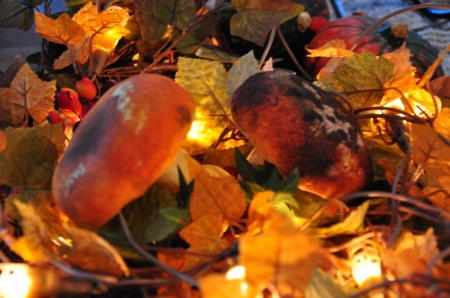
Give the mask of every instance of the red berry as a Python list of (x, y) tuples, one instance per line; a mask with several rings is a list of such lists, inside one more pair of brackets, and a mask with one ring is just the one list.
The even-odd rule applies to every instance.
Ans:
[(317, 32), (318, 31), (324, 27), (329, 23), (328, 19), (327, 19), (324, 17), (318, 16), (316, 16), (311, 18), (311, 23), (309, 27), (313, 32)]
[(237, 179), (239, 174), (236, 168), (231, 166), (227, 166), (227, 167), (222, 168), (229, 173), (229, 174)]
[(97, 93), (97, 89), (93, 82), (86, 77), (82, 77), (81, 79), (76, 81), (75, 86), (75, 88), (78, 93), (80, 97), (86, 100), (92, 100), (96, 97)]
[(50, 111), (47, 117), (48, 122), (51, 124), (62, 123), (62, 127), (64, 131), (65, 129), (65, 125), (64, 121), (60, 115), (56, 112), (54, 111)]
[[(73, 90), (71, 91), (58, 91), (56, 94), (56, 99), (61, 110), (69, 117), (79, 117), (80, 113), (81, 113), (82, 109), (81, 103), (76, 95), (78, 94)], [(63, 88), (67, 90), (69, 88)]]

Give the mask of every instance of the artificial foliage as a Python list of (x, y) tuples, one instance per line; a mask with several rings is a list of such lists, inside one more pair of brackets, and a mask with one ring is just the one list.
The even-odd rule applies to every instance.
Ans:
[[(84, 283), (78, 290), (89, 297), (337, 297), (450, 297), (450, 97), (448, 76), (433, 77), (447, 51), (440, 53), (421, 76), (417, 76), (407, 43), (388, 53), (358, 52), (340, 39), (333, 40), (318, 48), (307, 48), (308, 56), (331, 58), (314, 79), (295, 66), (301, 64), (294, 55), (283, 57), (292, 60), (292, 69), (277, 69), (277, 57), (269, 56), (274, 34), (283, 37), (280, 25), (298, 16), (305, 8), (300, 1), (279, 0), (275, 1), (235, 0), (211, 7), (195, 0), (90, 2), (67, 1), (67, 12), (52, 14), (46, 1), (43, 13), (33, 9), (43, 1), (19, 2), (3, 1), (0, 8), (12, 18), (0, 18), (0, 27), (27, 29), (35, 22), (36, 33), (43, 37), (42, 51), (25, 58), (16, 57), (0, 76), (0, 183), (1, 265), (24, 264), (55, 280)], [(175, 163), (140, 197), (129, 203), (107, 223), (99, 227), (78, 226), (59, 209), (52, 192), (52, 180), (55, 170), (83, 119), (111, 87), (147, 72), (169, 77), (188, 92), (196, 106), (195, 118)], [(300, 168), (283, 177), (275, 165), (258, 157), (254, 147), (238, 129), (230, 111), (230, 101), (236, 90), (250, 77), (262, 71), (294, 72), (331, 94), (354, 116), (368, 146), (374, 169), (373, 178), (365, 189), (337, 198), (326, 198), (298, 189), (303, 174)], [(57, 97), (75, 88), (80, 77), (91, 79), (97, 95), (93, 100), (76, 97), (82, 105), (82, 111), (69, 111)], [(233, 12), (231, 19), (225, 14), (231, 33), (257, 47), (265, 46), (265, 54), (256, 58), (253, 50), (240, 57), (232, 52), (218, 25), (225, 12)], [(43, 293), (48, 287), (35, 278), (26, 297), (61, 295), (76, 290), (61, 287), (61, 283)], [(0, 291), (7, 298), (6, 285), (2, 284)], [(96, 187), (94, 179), (87, 187)], [(289, 48), (289, 40), (281, 46)]]

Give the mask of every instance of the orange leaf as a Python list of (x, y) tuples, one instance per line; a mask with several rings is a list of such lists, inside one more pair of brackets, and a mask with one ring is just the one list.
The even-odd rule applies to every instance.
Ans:
[(250, 284), (247, 283), (244, 278), (231, 279), (227, 278), (225, 274), (210, 274), (205, 276), (204, 276), (199, 279), (202, 297), (227, 298), (252, 298), (257, 297), (258, 292), (256, 288)]
[(12, 124), (16, 125), (22, 122), (25, 114), (28, 113), (35, 121), (39, 122), (43, 121), (54, 107), (54, 98), (56, 81), (46, 82), (40, 80), (37, 76), (30, 68), (28, 64), (22, 66), (12, 82), (10, 88), (0, 88), (0, 98), (8, 100), (10, 105)]
[(344, 39), (335, 39), (334, 40), (328, 41), (326, 44), (319, 48), (315, 49), (308, 49), (307, 47), (307, 51), (311, 54), (306, 55), (309, 57), (334, 57), (345, 58), (350, 57), (354, 55), (354, 52), (351, 51), (346, 49), (347, 46)]
[(36, 29), (36, 33), (40, 35), (46, 39), (54, 43), (63, 44), (67, 46), (81, 42), (85, 37), (85, 32), (83, 28), (75, 22), (65, 13), (61, 14), (56, 20), (54, 20), (38, 12), (35, 12)]
[(314, 269), (318, 263), (320, 258), (320, 248), (316, 241), (304, 233), (296, 229), (286, 216), (280, 213), (276, 212), (271, 215), (270, 222), (266, 229), (261, 233), (254, 236), (245, 235), (240, 238), (240, 249), (241, 263), (246, 269), (246, 277), (248, 282), (257, 288), (264, 287), (271, 284), (277, 288), (282, 297), (284, 293), (300, 291), (304, 291), (309, 283)]
[(89, 49), (88, 45), (89, 41), (89, 37), (85, 37), (81, 42), (75, 44), (71, 44), (68, 46), (68, 50), (62, 53), (60, 57), (54, 61), (54, 69), (61, 69), (70, 65), (76, 61), (83, 64), (88, 60), (89, 56)]
[(128, 20), (128, 14), (127, 10), (119, 8), (111, 8), (105, 11), (98, 13), (94, 5), (90, 2), (89, 2), (84, 6), (73, 16), (73, 20), (83, 28), (88, 35), (94, 35), (93, 44), (108, 49), (115, 47), (118, 40), (123, 36), (130, 32), (128, 29), (124, 28)]
[(231, 176), (225, 177), (212, 177), (203, 169), (196, 178), (194, 184), (194, 189), (191, 197), (190, 210), (191, 216), (194, 221), (199, 218), (207, 214), (216, 216), (230, 222), (239, 220), (244, 214), (247, 206), (244, 195), (240, 187), (235, 178)]
[(418, 87), (423, 88), (425, 85), (431, 78), (433, 76), (435, 71), (439, 66), (446, 55), (450, 50), (450, 45), (447, 45), (446, 49), (442, 52), (440, 54), (438, 58), (434, 62), (427, 70), (422, 78), (418, 84)]
[(205, 256), (201, 256), (189, 254), (185, 256), (185, 261), (183, 271), (188, 270), (211, 260), (211, 258), (207, 256), (219, 253), (231, 245), (231, 241), (225, 238), (222, 238), (223, 232), (223, 218), (219, 215), (206, 213), (205, 215), (195, 220), (190, 224), (181, 230), (179, 234), (186, 242), (190, 244), (188, 251), (207, 255)]
[(439, 132), (442, 135), (449, 140), (450, 140), (450, 108), (443, 108), (441, 112), (438, 115), (435, 121), (434, 122), (434, 127), (438, 133)]
[(273, 212), (277, 212), (273, 208), (269, 203), (268, 200), (273, 196), (274, 192), (272, 191), (267, 191), (261, 192), (255, 194), (252, 199), (248, 212), (248, 220), (249, 222), (247, 235), (255, 235), (259, 233), (266, 228), (267, 222)]

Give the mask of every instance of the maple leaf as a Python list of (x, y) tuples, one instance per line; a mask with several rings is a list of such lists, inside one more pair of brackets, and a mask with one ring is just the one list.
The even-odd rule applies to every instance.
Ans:
[(79, 10), (73, 17), (73, 21), (80, 25), (85, 32), (85, 34), (93, 36), (93, 40), (92, 41), (93, 45), (100, 46), (106, 49), (114, 48), (118, 40), (123, 36), (129, 33), (130, 31), (124, 27), (128, 20), (128, 10), (111, 8), (100, 13), (98, 13), (92, 2), (89, 2)]
[(247, 205), (244, 195), (240, 187), (235, 178), (231, 176), (225, 177), (211, 177), (204, 169), (195, 177), (194, 189), (191, 195), (190, 209), (191, 217), (194, 221), (207, 214), (215, 216), (229, 222), (237, 221), (244, 215)]
[[(117, 276), (129, 275), (128, 269), (125, 263), (118, 253), (105, 241), (94, 232), (76, 227), (63, 224), (63, 228), (71, 238), (66, 240), (66, 242), (74, 243), (74, 249), (64, 255), (64, 260), (74, 266), (81, 269), (100, 272)], [(44, 264), (49, 262), (54, 259), (58, 259), (63, 256), (48, 247), (46, 241), (48, 230), (50, 225), (55, 225), (55, 222), (47, 222), (42, 219), (42, 212), (40, 212), (31, 205), (18, 201), (14, 201), (15, 205), (19, 210), (21, 217), (21, 225), (24, 233), (11, 248), (15, 252), (28, 261), (35, 264)], [(93, 258), (97, 261), (92, 262)]]
[[(180, 237), (184, 239), (190, 246), (186, 251), (197, 253), (195, 254), (190, 254), (185, 256), (185, 260), (183, 266), (183, 271), (188, 270), (211, 260), (210, 256), (214, 255), (221, 252), (230, 246), (232, 242), (226, 238), (222, 238), (223, 232), (224, 232), (223, 219), (215, 214), (210, 214), (208, 213), (195, 220), (179, 232)], [(205, 256), (200, 255), (205, 253)]]
[(300, 14), (304, 10), (304, 6), (285, 0), (279, 0), (275, 1), (271, 0), (232, 0), (231, 2), (237, 10), (237, 13), (232, 16), (230, 23), (231, 35), (235, 35), (247, 40), (255, 43), (260, 46), (264, 46), (269, 30)]
[[(20, 69), (14, 78), (9, 88), (0, 88), (1, 107), (11, 115), (11, 123), (14, 125), (20, 124), (23, 120), (27, 112), (35, 121), (39, 122), (43, 121), (54, 107), (54, 98), (56, 87), (56, 81), (47, 82), (41, 81), (38, 77), (30, 68), (28, 64), (24, 64)], [(9, 110), (6, 106), (6, 101), (9, 102)]]
[(316, 241), (297, 229), (283, 214), (277, 212), (273, 212), (270, 217), (268, 224), (262, 232), (254, 236), (244, 235), (239, 238), (240, 250), (240, 258), (241, 264), (246, 268), (246, 279), (249, 283), (257, 288), (265, 287), (271, 284), (276, 287), (281, 295), (292, 292), (305, 290), (312, 276), (313, 271), (319, 261), (319, 246)]
[(59, 16), (56, 20), (54, 20), (38, 12), (35, 12), (36, 24), (36, 33), (40, 35), (44, 38), (54, 43), (63, 44), (67, 46), (81, 42), (85, 37), (85, 32), (83, 28), (78, 24), (71, 19), (68, 14), (64, 13)]
[(361, 54), (356, 54), (340, 63), (338, 70), (334, 72), (329, 76), (316, 81), (316, 85), (326, 90), (329, 89), (346, 94), (355, 108), (380, 104), (384, 94), (384, 84), (390, 80), (393, 76), (394, 64), (382, 56), (378, 57), (374, 54), (364, 50)]
[(83, 64), (88, 60), (89, 56), (89, 37), (85, 37), (83, 40), (78, 43), (69, 45), (67, 50), (61, 54), (59, 58), (54, 61), (54, 69), (62, 69), (70, 65), (76, 61)]

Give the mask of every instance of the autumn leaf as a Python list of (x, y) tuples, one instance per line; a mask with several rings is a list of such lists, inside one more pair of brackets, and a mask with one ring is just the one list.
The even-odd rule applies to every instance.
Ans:
[(247, 205), (245, 198), (241, 189), (235, 178), (231, 176), (219, 178), (210, 176), (206, 171), (202, 170), (195, 179), (194, 188), (191, 198), (190, 207), (191, 218), (195, 221), (206, 214), (215, 216), (229, 222), (233, 222), (239, 220), (245, 213)]
[(253, 51), (251, 51), (245, 55), (244, 55), (237, 60), (233, 65), (229, 71), (227, 75), (227, 80), (229, 87), (229, 96), (231, 96), (234, 91), (248, 78), (252, 75), (259, 72), (259, 66), (257, 61), (254, 56)]
[(246, 280), (252, 285), (257, 288), (265, 287), (271, 284), (276, 287), (281, 295), (295, 291), (304, 291), (307, 287), (315, 268), (319, 261), (319, 246), (315, 240), (311, 238), (306, 234), (296, 229), (294, 225), (282, 214), (275, 212), (270, 217), (269, 223), (262, 232), (254, 236), (248, 235), (241, 236), (239, 239), (240, 251), (240, 258), (241, 264), (246, 268)]
[(434, 61), (432, 65), (428, 67), (427, 71), (425, 73), (418, 84), (419, 89), (420, 88), (423, 88), (426, 84), (432, 77), (446, 55), (450, 50), (450, 45), (446, 45), (448, 46), (440, 53), (438, 58)]
[(273, 28), (298, 15), (304, 10), (304, 6), (285, 0), (279, 0), (275, 1), (269, 0), (232, 0), (231, 2), (237, 10), (236, 14), (232, 16), (230, 23), (231, 35), (235, 35), (247, 40), (255, 43), (260, 46), (264, 46), (268, 32)]
[(0, 183), (5, 184), (17, 189), (21, 189), (23, 193), (26, 190), (50, 190), (54, 167), (55, 167), (59, 157), (65, 147), (65, 136), (60, 126), (56, 125), (45, 125), (32, 128), (15, 129), (9, 128), (4, 131), (7, 140), (6, 147), (0, 154)]
[(253, 298), (257, 297), (258, 289), (252, 285), (247, 283), (244, 278), (237, 278), (227, 277), (227, 274), (212, 273), (199, 278), (200, 286), (202, 297), (227, 298)]
[[(215, 214), (207, 213), (195, 220), (179, 232), (180, 237), (184, 239), (190, 246), (187, 250), (188, 252), (192, 252), (197, 254), (188, 254), (185, 256), (185, 260), (182, 271), (188, 270), (207, 262), (211, 260), (211, 256), (221, 252), (230, 246), (232, 242), (226, 238), (222, 238), (224, 230), (223, 219)], [(202, 256), (203, 253), (206, 256)]]
[(6, 88), (10, 87), (11, 83), (19, 70), (25, 63), (20, 55), (17, 55), (13, 60), (9, 66), (7, 68), (4, 73), (0, 75), (0, 88)]
[(343, 93), (350, 99), (354, 107), (357, 108), (379, 104), (384, 94), (383, 88), (385, 83), (389, 81), (393, 76), (394, 64), (382, 56), (378, 58), (375, 54), (365, 51), (360, 54), (356, 54), (340, 63), (338, 69), (328, 77), (321, 78), (315, 84), (325, 90), (332, 90)]
[(59, 58), (54, 61), (54, 69), (62, 69), (70, 65), (76, 61), (83, 64), (88, 60), (89, 56), (89, 47), (88, 45), (89, 41), (89, 37), (85, 37), (83, 40), (78, 43), (69, 45), (67, 50), (61, 54)]
[(43, 121), (54, 107), (54, 98), (56, 87), (56, 81), (47, 82), (41, 81), (38, 77), (30, 68), (28, 64), (24, 64), (14, 78), (9, 88), (0, 88), (0, 104), (2, 105), (2, 109), (8, 111), (4, 106), (6, 101), (8, 101), (10, 110), (11, 122), (14, 126), (22, 123), (27, 112), (37, 123)]
[(249, 141), (246, 144), (236, 147), (225, 149), (218, 149), (207, 147), (203, 159), (203, 164), (210, 164), (218, 166), (223, 168), (228, 167), (232, 167), (236, 168), (235, 158), (234, 153), (235, 148), (241, 152), (244, 156), (248, 156), (254, 147)]
[(347, 46), (344, 39), (335, 39), (330, 41), (329, 41), (322, 46), (316, 49), (312, 49), (306, 48), (306, 50), (310, 53), (306, 56), (311, 57), (332, 57), (347, 58), (353, 56), (355, 53), (351, 51), (346, 49)]
[(434, 122), (434, 126), (435, 130), (448, 140), (450, 140), (450, 108), (443, 108), (439, 114), (438, 115)]
[(129, 18), (127, 10), (113, 7), (99, 13), (97, 11), (92, 2), (89, 2), (79, 10), (73, 17), (73, 21), (77, 23), (85, 32), (85, 34), (93, 36), (92, 42), (94, 46), (99, 46), (107, 49), (114, 48), (118, 40), (123, 36), (129, 33), (129, 30), (124, 27), (126, 24)]
[(85, 32), (83, 28), (78, 24), (71, 19), (68, 14), (64, 13), (59, 16), (56, 20), (54, 20), (38, 12), (35, 12), (36, 24), (36, 33), (40, 35), (49, 41), (60, 44), (63, 44), (67, 46), (81, 42), (85, 37)]
[(364, 227), (364, 222), (365, 216), (371, 202), (366, 201), (348, 214), (343, 221), (337, 223), (331, 226), (327, 227), (308, 228), (307, 231), (309, 235), (315, 238), (325, 238), (345, 233), (356, 232), (361, 231)]
[[(62, 226), (71, 238), (65, 240), (72, 245), (72, 240), (74, 249), (64, 255), (64, 260), (70, 264), (80, 269), (94, 271), (118, 276), (129, 275), (128, 267), (118, 253), (105, 241), (94, 232), (67, 225)], [(49, 225), (55, 225), (55, 222), (45, 222), (42, 218), (42, 213), (40, 213), (31, 205), (18, 201), (14, 202), (20, 213), (21, 217), (21, 225), (24, 233), (11, 248), (15, 252), (28, 261), (35, 264), (43, 264), (62, 258), (60, 254), (51, 249), (46, 242), (47, 234)]]
[[(136, 0), (134, 3), (135, 15), (141, 29), (142, 35), (145, 40), (151, 40), (160, 39), (169, 35), (172, 36), (172, 42), (175, 42), (188, 27), (195, 24), (191, 21), (197, 19), (195, 2), (192, 0), (171, 0), (167, 1), (149, 0)], [(203, 18), (201, 23), (195, 25), (193, 30), (187, 34), (177, 46), (178, 50), (185, 54), (191, 54), (195, 53), (205, 39), (218, 22), (217, 16), (208, 16), (207, 18)]]

